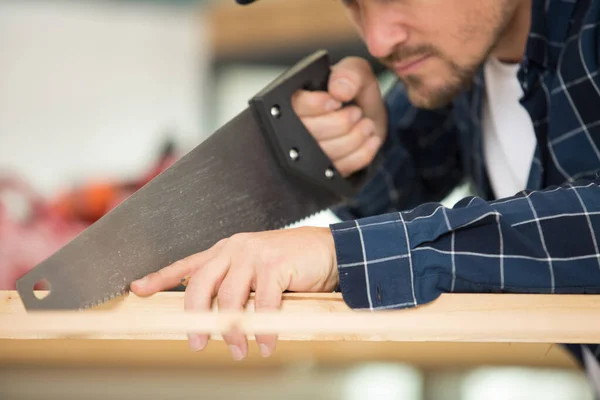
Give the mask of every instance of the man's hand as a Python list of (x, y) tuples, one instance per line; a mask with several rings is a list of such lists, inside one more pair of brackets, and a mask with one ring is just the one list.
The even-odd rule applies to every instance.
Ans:
[[(251, 291), (255, 291), (255, 308), (257, 312), (279, 309), (283, 291), (322, 292), (332, 292), (339, 282), (333, 237), (329, 228), (300, 227), (291, 229), (253, 233), (242, 233), (223, 240), (208, 250), (190, 256), (132, 283), (131, 290), (139, 296), (146, 296), (178, 286), (184, 278), (191, 277), (185, 294), (184, 309), (196, 311), (209, 311), (215, 296), (220, 311), (242, 311)], [(227, 332), (222, 337), (230, 347), (233, 357), (238, 360), (246, 356), (248, 349), (247, 337), (238, 332)], [(257, 335), (256, 340), (263, 356), (269, 356), (275, 348), (276, 335)], [(189, 334), (189, 343), (192, 350), (198, 351), (206, 346), (208, 339), (207, 335)]]
[[(319, 91), (314, 92), (301, 90), (295, 93), (292, 99), (292, 105), (296, 114), (316, 140), (344, 178), (366, 167), (371, 163), (386, 137), (387, 131), (387, 113), (376, 78), (369, 64), (362, 58), (350, 57), (342, 60), (332, 68), (327, 92)], [(353, 101), (356, 105), (341, 108), (342, 103)]]

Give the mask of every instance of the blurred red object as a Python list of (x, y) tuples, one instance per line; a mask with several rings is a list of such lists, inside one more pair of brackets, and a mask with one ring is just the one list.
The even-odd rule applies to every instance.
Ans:
[[(36, 265), (55, 252), (86, 228), (89, 225), (77, 220), (64, 218), (53, 211), (52, 207), (37, 194), (24, 181), (11, 177), (0, 177), (0, 290), (14, 290), (16, 280)], [(35, 289), (44, 289), (40, 285)]]
[(133, 188), (115, 182), (105, 181), (96, 181), (87, 183), (66, 192), (59, 194), (56, 199), (52, 201), (51, 206), (52, 210), (58, 215), (66, 219), (76, 219), (86, 223), (94, 223), (134, 192)]
[[(16, 280), (65, 245), (77, 235), (99, 219), (175, 162), (174, 145), (168, 141), (160, 153), (159, 161), (139, 179), (130, 182), (96, 181), (87, 183), (60, 194), (48, 201), (44, 199), (25, 182), (12, 176), (0, 176), (0, 290), (14, 290)], [(46, 289), (39, 284), (35, 289)]]
[(131, 181), (92, 181), (61, 194), (56, 197), (51, 206), (57, 214), (67, 219), (77, 219), (90, 224), (95, 222), (147, 183), (174, 163), (177, 159), (174, 153), (174, 147), (171, 142), (167, 142), (161, 152), (157, 163), (138, 179)]

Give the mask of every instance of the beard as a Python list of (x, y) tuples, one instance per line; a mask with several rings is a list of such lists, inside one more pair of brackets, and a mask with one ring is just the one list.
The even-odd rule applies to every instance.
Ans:
[[(380, 63), (393, 70), (393, 65), (407, 59), (428, 56), (432, 57), (427, 61), (440, 61), (445, 69), (439, 72), (449, 75), (444, 82), (433, 87), (428, 86), (428, 78), (432, 78), (431, 74), (427, 75), (413, 74), (398, 77), (405, 85), (410, 102), (417, 107), (428, 109), (435, 109), (443, 107), (452, 102), (458, 94), (472, 87), (474, 77), (487, 59), (494, 51), (510, 21), (514, 9), (506, 6), (506, 2), (498, 0), (497, 9), (489, 13), (487, 23), (477, 24), (482, 27), (467, 26), (458, 35), (466, 43), (470, 37), (488, 37), (487, 41), (481, 45), (481, 51), (473, 55), (466, 61), (459, 64), (432, 45), (423, 45), (410, 47), (398, 46), (387, 57), (379, 58)], [(484, 27), (495, 27), (490, 30)]]
[(426, 109), (435, 109), (443, 107), (447, 105), (453, 101), (459, 93), (470, 88), (473, 82), (473, 78), (491, 51), (492, 48), (481, 57), (464, 65), (460, 65), (445, 57), (439, 50), (432, 46), (426, 45), (410, 48), (402, 48), (395, 51), (389, 56), (378, 59), (381, 63), (393, 71), (393, 65), (405, 59), (429, 56), (431, 60), (438, 60), (442, 62), (449, 74), (449, 78), (441, 85), (434, 88), (429, 88), (426, 82), (429, 77), (417, 74), (412, 74), (397, 77), (404, 83), (410, 101), (414, 106)]

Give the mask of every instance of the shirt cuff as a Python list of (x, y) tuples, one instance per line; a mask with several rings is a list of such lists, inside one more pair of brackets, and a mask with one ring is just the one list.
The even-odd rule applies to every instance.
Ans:
[(401, 213), (394, 213), (338, 223), (329, 225), (335, 242), (339, 276), (339, 288), (347, 305), (353, 309), (367, 309), (371, 310), (413, 307), (417, 305), (415, 286), (416, 271), (413, 262), (407, 229)]

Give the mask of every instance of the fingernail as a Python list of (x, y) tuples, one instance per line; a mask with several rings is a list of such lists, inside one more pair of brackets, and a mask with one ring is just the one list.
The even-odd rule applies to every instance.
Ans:
[(192, 351), (201, 351), (204, 346), (204, 345), (201, 339), (198, 335), (190, 335), (189, 337), (188, 335), (189, 341), (189, 346)]
[(348, 79), (345, 78), (342, 78), (335, 80), (334, 83), (337, 88), (337, 89), (342, 96), (349, 97), (354, 95), (353, 87), (351, 83)]
[(270, 350), (267, 345), (263, 344), (260, 344), (259, 346), (260, 352), (263, 357), (267, 357), (271, 354)]
[(341, 107), (341, 103), (337, 101), (333, 100), (328, 100), (325, 105), (326, 111), (334, 111), (340, 108)]
[(230, 350), (234, 360), (238, 361), (242, 359), (243, 357), (242, 351), (241, 350), (238, 346), (234, 345), (230, 345)]
[(147, 282), (149, 277), (145, 276), (144, 277), (140, 279), (133, 282), (132, 284), (136, 285), (137, 286), (144, 286)]
[(351, 122), (354, 123), (358, 122), (362, 116), (362, 110), (361, 112), (360, 108), (352, 108), (350, 112), (350, 114)]

